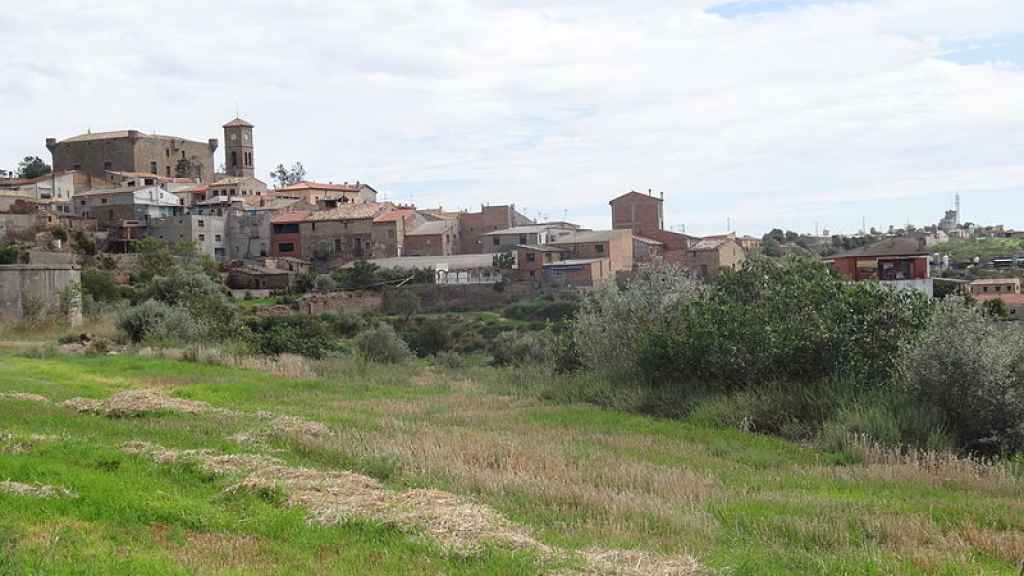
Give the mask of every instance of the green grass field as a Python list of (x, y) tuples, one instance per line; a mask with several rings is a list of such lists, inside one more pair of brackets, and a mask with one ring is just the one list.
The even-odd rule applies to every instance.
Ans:
[[(0, 424), (0, 481), (65, 488), (75, 496), (48, 497), (0, 492), (0, 574), (685, 574), (706, 572), (737, 575), (825, 574), (1018, 574), (1024, 557), (1024, 482), (1012, 476), (954, 460), (916, 461), (893, 459), (843, 465), (840, 458), (777, 439), (577, 405), (552, 404), (538, 398), (540, 373), (475, 367), (451, 372), (423, 365), (381, 366), (351, 360), (305, 363), (295, 379), (282, 369), (271, 372), (142, 356), (77, 357), (0, 354)], [(452, 549), (426, 525), (357, 511), (335, 522), (310, 522), (310, 508), (290, 497), (295, 481), (271, 489), (227, 490), (245, 475), (212, 473), (199, 458), (160, 462), (120, 447), (139, 440), (177, 451), (208, 449), (210, 454), (261, 454), (279, 459), (276, 470), (350, 471), (377, 480), (384, 495), (442, 491), (490, 510), (530, 537), (531, 545), (511, 546), (484, 538), (470, 551)], [(140, 388), (214, 407), (196, 414), (167, 411), (120, 417), (77, 412), (59, 403), (74, 397), (101, 399)], [(267, 428), (282, 414), (329, 427), (327, 434)], [(643, 551), (642, 561), (603, 562), (597, 550)], [(671, 559), (694, 557), (703, 568), (679, 568)], [(39, 394), (49, 401), (12, 397), (12, 393)]]

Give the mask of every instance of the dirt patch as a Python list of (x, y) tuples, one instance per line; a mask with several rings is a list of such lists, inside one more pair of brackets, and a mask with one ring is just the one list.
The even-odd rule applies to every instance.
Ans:
[(28, 484), (10, 481), (0, 481), (0, 492), (39, 498), (75, 498), (78, 496), (66, 488), (47, 485), (35, 484)]
[(79, 412), (90, 412), (112, 417), (137, 416), (156, 413), (167, 412), (194, 414), (210, 412), (225, 412), (214, 408), (203, 402), (176, 398), (168, 396), (159, 390), (145, 389), (123, 391), (103, 401), (81, 398), (72, 398), (62, 404)]
[(43, 403), (50, 403), (49, 399), (41, 395), (30, 393), (15, 392), (11, 393), (0, 393), (0, 399), (7, 399), (29, 401)]
[[(434, 490), (395, 491), (386, 488), (373, 478), (345, 471), (328, 471), (286, 466), (278, 459), (260, 455), (222, 455), (210, 450), (192, 450), (178, 451), (143, 442), (132, 442), (121, 446), (125, 452), (147, 455), (159, 462), (194, 461), (208, 471), (219, 474), (245, 474), (244, 479), (228, 488), (228, 492), (273, 490), (282, 489), (289, 505), (303, 507), (309, 511), (309, 521), (322, 524), (335, 524), (355, 518), (364, 518), (421, 530), (438, 541), (445, 549), (462, 554), (474, 553), (487, 543), (517, 549), (537, 550), (544, 558), (562, 560), (576, 553), (550, 547), (534, 539), (526, 528), (510, 521), (490, 507), (450, 493)], [(604, 550), (577, 554), (586, 567), (576, 575), (627, 576), (651, 575), (662, 576), (702, 574), (699, 564), (690, 556), (665, 557), (639, 552)]]

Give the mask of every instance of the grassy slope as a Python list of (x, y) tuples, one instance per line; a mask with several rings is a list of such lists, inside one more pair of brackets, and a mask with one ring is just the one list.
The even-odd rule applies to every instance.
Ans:
[[(122, 388), (162, 387), (173, 394), (239, 410), (265, 410), (323, 421), (338, 432), (332, 440), (277, 440), (273, 446), (291, 464), (362, 471), (395, 487), (434, 487), (476, 497), (529, 528), (544, 542), (571, 548), (636, 548), (667, 553), (690, 551), (707, 565), (737, 574), (1013, 574), (1024, 550), (1024, 492), (1019, 484), (881, 465), (837, 466), (828, 455), (770, 438), (577, 406), (548, 405), (521, 391), (534, 388), (537, 375), (515, 371), (479, 370), (449, 373), (412, 366), (399, 368), (343, 363), (327, 366), (321, 379), (298, 381), (232, 368), (139, 357), (31, 358), (0, 356), (0, 392), (35, 392), (58, 401), (75, 396), (104, 397)], [(223, 495), (229, 480), (212, 477), (190, 466), (158, 465), (116, 450), (123, 440), (146, 440), (170, 447), (248, 451), (226, 439), (252, 425), (244, 417), (167, 415), (120, 419), (74, 414), (65, 408), (0, 398), (0, 433), (61, 435), (21, 454), (0, 454), (0, 479), (66, 486), (81, 495), (77, 500), (40, 500), (0, 493), (0, 574), (43, 573), (236, 574), (263, 573), (528, 574), (545, 569), (533, 555), (492, 550), (469, 559), (446, 554), (428, 540), (392, 527), (363, 521), (330, 527), (306, 525), (302, 512), (250, 495)]]

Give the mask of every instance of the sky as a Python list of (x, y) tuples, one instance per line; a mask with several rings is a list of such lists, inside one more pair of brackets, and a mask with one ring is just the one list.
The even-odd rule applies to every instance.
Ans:
[(1024, 3), (1020, 0), (641, 0), (480, 1), (348, 0), (197, 2), (110, 2), (65, 0), (27, 3), (1, 13), (0, 168), (12, 169), (25, 154), (50, 159), (44, 138), (126, 128), (222, 143), (215, 162), (223, 163), (223, 124), (239, 114), (254, 125), (256, 175), (267, 182), (273, 166), (301, 161), (313, 180), (370, 182), (387, 200), (458, 210), (511, 202), (532, 218), (571, 220), (592, 228), (610, 228), (609, 200), (631, 190), (664, 194), (666, 227), (699, 235), (730, 231), (759, 235), (775, 227), (804, 231), (855, 232), (862, 227), (936, 223), (959, 192), (964, 220), (1024, 228)]

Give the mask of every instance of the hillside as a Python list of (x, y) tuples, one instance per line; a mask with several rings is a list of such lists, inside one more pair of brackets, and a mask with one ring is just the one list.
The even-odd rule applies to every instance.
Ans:
[(543, 376), (519, 369), (382, 366), (355, 360), (247, 362), (248, 368), (133, 355), (96, 356), (0, 355), (0, 565), (0, 573), (265, 574), (759, 574), (1016, 574), (1024, 552), (1024, 484), (1006, 473), (955, 459), (900, 458), (879, 453), (861, 463), (842, 463), (834, 456), (769, 437), (542, 400)]

